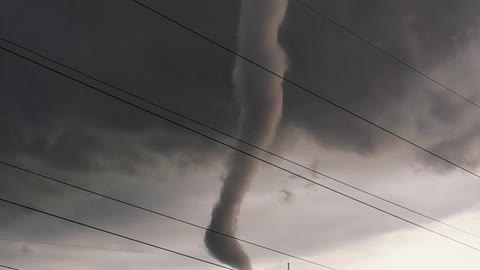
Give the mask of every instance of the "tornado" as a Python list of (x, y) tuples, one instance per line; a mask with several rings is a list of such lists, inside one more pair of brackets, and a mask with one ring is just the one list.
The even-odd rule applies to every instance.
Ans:
[[(283, 80), (263, 70), (240, 58), (237, 58), (233, 72), (233, 79), (235, 87), (235, 95), (240, 105), (241, 110), (240, 121), (240, 138), (261, 148), (268, 148), (274, 139), (278, 125), (281, 119), (283, 102), (283, 91), (282, 86)], [(209, 253), (220, 261), (236, 269), (243, 270), (252, 270), (250, 259), (237, 240), (214, 233), (219, 232), (233, 236), (236, 236), (237, 223), (242, 201), (252, 182), (260, 162), (237, 152), (231, 156), (226, 175), (223, 180), (223, 185), (220, 196), (213, 209), (209, 227), (210, 231), (206, 232), (204, 240)], [(260, 64), (281, 76), (288, 70), (288, 60), (285, 52), (279, 43), (278, 38), (280, 29), (284, 20), (289, 0), (242, 0), (238, 31), (238, 50), (239, 54)], [(257, 154), (257, 150), (252, 153)]]

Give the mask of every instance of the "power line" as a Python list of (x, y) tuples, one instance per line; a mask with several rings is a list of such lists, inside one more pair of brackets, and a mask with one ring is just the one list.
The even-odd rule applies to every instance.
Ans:
[(32, 241), (13, 239), (8, 238), (0, 237), (0, 241), (14, 242), (18, 243), (31, 244), (40, 245), (55, 246), (62, 247), (77, 248), (82, 249), (97, 250), (113, 252), (131, 253), (144, 254), (148, 254), (159, 255), (159, 253), (149, 252), (138, 251), (119, 249), (104, 248), (91, 246), (76, 245), (68, 244), (57, 243), (38, 241)]
[(129, 0), (152, 12), (162, 17), (166, 20), (180, 27), (205, 40), (241, 59), (262, 70), (284, 81), (309, 94), (322, 101), (359, 119), (405, 142), (457, 168), (479, 179), (480, 179), (480, 175), (438, 154), (412, 141), (382, 126), (339, 104), (325, 97), (320, 95), (296, 82), (285, 77), (265, 67), (227, 47), (201, 33), (186, 25), (168, 16), (153, 8), (152, 8), (141, 2), (136, 0)]
[(36, 212), (52, 217), (88, 228), (97, 231), (128, 240), (134, 242), (147, 246), (151, 247), (174, 254), (180, 256), (188, 258), (197, 261), (215, 266), (224, 269), (235, 270), (235, 269), (206, 260), (193, 256), (182, 253), (177, 251), (146, 242), (133, 238), (117, 233), (104, 229), (97, 227), (84, 223), (71, 219), (67, 218), (45, 211), (38, 209), (9, 200), (0, 197), (0, 201), (8, 204), (13, 205)]
[(5, 265), (1, 265), (0, 263), (0, 267), (13, 270), (20, 270), (22, 269), (7, 266)]
[(293, 0), (295, 1), (309, 10), (320, 16), (334, 25), (355, 37), (362, 41), (366, 44), (374, 48), (380, 52), (388, 56), (409, 69), (413, 71), (432, 82), (444, 89), (448, 91), (479, 109), (480, 109), (480, 105), (449, 87), (444, 84), (433, 78), (429, 75), (423, 72), (419, 69), (408, 63), (391, 53), (372, 42), (345, 26), (337, 22), (336, 21), (312, 6), (300, 0)]
[[(40, 177), (87, 192), (133, 207), (168, 218), (173, 219), (177, 221), (222, 235), (228, 237), (277, 253), (325, 268), (335, 270), (334, 268), (318, 263), (284, 252), (245, 240), (206, 228), (174, 217), (126, 202), (100, 193), (96, 192), (50, 177), (20, 167), (0, 160), (0, 164), (4, 165), (33, 174)], [(209, 139), (238, 151), (241, 150), (231, 146), (218, 140), (172, 120), (162, 116), (149, 110), (123, 99), (109, 93), (61, 72), (55, 70), (47, 66), (9, 50), (0, 45), (0, 48), (15, 55), (38, 65), (58, 74), (66, 77), (92, 89), (113, 98), (160, 118), (168, 122), (188, 130)], [(248, 152), (241, 151), (246, 154)], [(248, 155), (253, 157), (253, 155), (248, 154)]]
[(105, 194), (87, 189), (67, 182), (56, 178), (50, 177), (46, 175), (14, 165), (10, 163), (6, 162), (0, 160), (0, 164), (31, 174), (44, 179), (50, 181), (60, 184), (98, 196), (124, 205), (144, 211), (153, 214), (187, 225), (194, 227), (220, 235), (226, 237), (237, 240), (244, 243), (257, 247), (302, 261), (308, 263), (328, 269), (335, 270), (334, 268), (309, 260), (300, 257), (295, 255), (262, 245), (217, 231), (196, 224), (167, 214), (163, 213), (122, 200)]
[(480, 239), (480, 236), (458, 227), (447, 223), (438, 219), (405, 206), (365, 190), (334, 177), (325, 174), (293, 160), (286, 158), (271, 151), (264, 149), (235, 136), (229, 134), (221, 130), (201, 122), (183, 114), (177, 112), (173, 110), (128, 91), (105, 81), (97, 78), (79, 70), (66, 65), (60, 62), (13, 42), (6, 39), (0, 36), (0, 40), (25, 50), (39, 57), (43, 58), (69, 70), (76, 72), (95, 81), (110, 87), (120, 92), (128, 95), (180, 117), (190, 121), (198, 125), (211, 130), (249, 146), (263, 152), (271, 155), (284, 161), (319, 175), (323, 177), (375, 198), (413, 213), (435, 222)]
[(0, 45), (0, 48), (27, 61), (35, 64), (74, 81), (89, 88), (112, 98), (118, 101), (122, 102), (170, 123), (183, 128), (203, 137), (218, 143), (224, 146), (232, 149), (249, 157), (253, 158), (280, 170), (314, 184), (330, 191), (383, 213), (403, 221), (407, 223), (452, 241), (480, 252), (480, 249), (468, 244), (433, 230), (395, 214), (351, 196), (335, 189), (322, 184), (304, 176), (289, 170), (265, 159), (256, 156), (239, 148), (230, 145), (210, 136), (161, 115), (155, 112), (135, 104), (129, 101), (116, 96), (71, 76), (56, 70), (29, 58), (12, 51)]

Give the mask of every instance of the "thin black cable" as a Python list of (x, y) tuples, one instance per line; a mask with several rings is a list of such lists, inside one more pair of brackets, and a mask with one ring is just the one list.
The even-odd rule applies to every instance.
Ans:
[(289, 159), (270, 151), (257, 146), (242, 139), (229, 134), (221, 130), (203, 123), (199, 121), (154, 102), (107, 82), (90, 75), (79, 70), (66, 65), (49, 57), (43, 55), (18, 44), (8, 40), (0, 36), (0, 40), (20, 48), (40, 57), (50, 61), (64, 68), (78, 73), (95, 81), (110, 87), (118, 91), (123, 93), (166, 111), (170, 113), (188, 120), (198, 125), (211, 130), (249, 146), (263, 152), (271, 155), (284, 161), (302, 168), (353, 189), (370, 196), (413, 213), (461, 232), (480, 239), (480, 236), (453, 225), (449, 224), (438, 219), (422, 213), (388, 199), (387, 199), (343, 181), (325, 174), (293, 160)]
[(1, 265), (0, 263), (0, 267), (13, 270), (20, 270), (22, 269), (7, 266), (5, 265)]
[[(252, 242), (209, 229), (189, 222), (180, 220), (180, 219), (145, 208), (93, 191), (50, 177), (14, 165), (0, 160), (0, 164), (4, 165), (36, 175), (40, 177), (78, 189), (127, 205), (168, 218), (173, 219), (179, 222), (207, 230), (236, 240), (280, 254), (328, 269), (335, 270), (334, 268), (299, 257), (294, 255)], [(186, 129), (190, 131), (228, 147), (235, 149), (240, 150), (220, 141), (186, 126), (178, 123), (128, 101), (115, 96), (109, 93), (61, 72), (55, 70), (47, 66), (16, 53), (5, 48), (0, 45), (0, 48), (9, 52), (15, 55), (38, 65), (58, 74), (66, 77), (103, 94), (118, 100), (143, 111), (149, 113), (166, 121)]]
[(36, 212), (52, 217), (88, 228), (114, 236), (128, 240), (134, 242), (147, 246), (151, 247), (190, 259), (208, 264), (224, 269), (235, 270), (235, 269), (206, 260), (193, 256), (176, 251), (153, 244), (146, 242), (133, 238), (127, 236), (94, 226), (74, 220), (57, 215), (49, 212), (38, 209), (25, 205), (7, 199), (1, 198), (0, 199), (2, 202), (13, 205)]
[(65, 77), (105, 95), (136, 108), (147, 113), (164, 120), (165, 121), (183, 128), (210, 140), (214, 141), (224, 146), (232, 149), (249, 157), (253, 158), (280, 170), (328, 190), (337, 194), (355, 201), (366, 206), (388, 215), (403, 221), (407, 223), (427, 231), (472, 249), (480, 252), (480, 249), (433, 230), (395, 214), (380, 208), (356, 198), (322, 184), (311, 179), (289, 170), (269, 161), (256, 156), (252, 154), (223, 142), (210, 136), (163, 116), (148, 109), (142, 107), (131, 102), (116, 96), (80, 80), (63, 73), (22, 55), (0, 46), (0, 48), (30, 62), (40, 66), (53, 72)]
[(130, 250), (118, 249), (105, 248), (90, 246), (76, 245), (68, 244), (56, 243), (48, 242), (36, 241), (32, 241), (13, 239), (8, 238), (0, 237), (0, 241), (3, 241), (20, 243), (36, 245), (43, 245), (52, 246), (65, 247), (82, 249), (95, 250), (107, 251), (112, 252), (132, 253), (143, 254), (147, 254), (158, 255), (161, 253), (147, 252)]
[(384, 54), (390, 57), (399, 63), (412, 70), (418, 74), (441, 87), (474, 106), (480, 109), (480, 105), (449, 87), (428, 75), (412, 65), (404, 61), (391, 53), (372, 42), (351, 30), (345, 26), (337, 22), (333, 19), (311, 6), (304, 2), (300, 0), (293, 0), (295, 1), (309, 10), (320, 16), (331, 23), (335, 25), (341, 29), (355, 37)]
[(258, 68), (280, 79), (313, 96), (357, 118), (401, 140), (445, 162), (474, 176), (480, 180), (480, 175), (464, 167), (453, 162), (448, 159), (437, 154), (428, 149), (401, 136), (352, 111), (327, 98), (322, 96), (295, 82), (255, 62), (231, 49), (208, 37), (156, 10), (136, 0), (129, 0), (160, 16), (172, 23), (188, 31), (205, 40), (230, 53)]
[(86, 192), (115, 202), (153, 214), (176, 221), (177, 222), (194, 227), (220, 235), (226, 237), (237, 240), (241, 242), (273, 252), (279, 254), (321, 267), (333, 270), (338, 270), (328, 266), (309, 260), (272, 248), (259, 244), (227, 234), (201, 226), (191, 222), (174, 217), (170, 215), (166, 214), (131, 203), (99, 192), (94, 191), (69, 183), (65, 181), (61, 180), (21, 167), (0, 160), (0, 164), (25, 172), (56, 183), (68, 186), (72, 188)]

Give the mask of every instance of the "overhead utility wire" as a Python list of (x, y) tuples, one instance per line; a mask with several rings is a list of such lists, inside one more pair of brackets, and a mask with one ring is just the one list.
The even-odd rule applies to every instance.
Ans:
[(203, 127), (211, 130), (249, 146), (263, 152), (271, 155), (284, 161), (302, 168), (348, 187), (375, 198), (413, 213), (461, 232), (480, 239), (479, 235), (473, 233), (430, 216), (385, 198), (338, 179), (320, 172), (300, 163), (277, 154), (269, 150), (264, 149), (235, 136), (229, 134), (221, 130), (206, 124), (180, 113), (154, 102), (107, 82), (90, 75), (79, 70), (66, 65), (58, 61), (29, 49), (23, 46), (8, 40), (0, 36), (0, 40), (20, 48), (69, 70), (76, 72), (95, 81), (110, 87), (120, 92), (135, 98), (166, 111), (170, 113), (183, 118)]
[(21, 240), (8, 238), (0, 237), (0, 241), (5, 241), (9, 242), (20, 243), (36, 245), (43, 245), (50, 246), (65, 247), (81, 249), (94, 250), (98, 250), (112, 252), (130, 253), (145, 254), (149, 254), (158, 255), (159, 253), (129, 250), (119, 249), (106, 248), (91, 246), (78, 245), (68, 244), (56, 243), (39, 241), (35, 241)]
[(224, 269), (235, 270), (235, 269), (206, 260), (193, 256), (189, 255), (163, 247), (143, 241), (120, 234), (84, 223), (71, 219), (54, 214), (50, 212), (45, 211), (9, 200), (8, 199), (0, 198), (0, 201), (10, 205), (14, 205), (21, 208), (30, 210), (31, 211), (40, 213), (54, 218), (72, 223), (97, 231), (121, 238), (144, 245), (150, 247), (154, 248), (174, 254), (180, 256), (185, 257), (197, 261), (215, 266)]
[(21, 270), (21, 269), (8, 266), (0, 264), (0, 267), (13, 270)]
[(282, 255), (324, 268), (334, 270), (338, 270), (328, 266), (309, 260), (305, 259), (295, 255), (262, 245), (217, 231), (196, 224), (179, 218), (174, 217), (170, 215), (166, 214), (122, 200), (108, 195), (75, 185), (59, 179), (55, 178), (18, 166), (0, 160), (0, 164), (2, 164), (11, 168), (22, 171), (49, 181), (64, 185), (85, 192), (128, 206), (134, 208), (153, 214), (187, 225), (194, 227), (220, 235), (226, 237), (237, 240), (244, 243), (257, 247)]
[(283, 76), (265, 67), (227, 47), (201, 33), (158, 11), (137, 0), (129, 0), (152, 12), (162, 17), (166, 20), (190, 32), (203, 39), (253, 65), (276, 77), (317, 98), (371, 125), (425, 152), (463, 171), (480, 179), (480, 174), (475, 173), (475, 172), (455, 163), (444, 157), (429, 150), (390, 130), (377, 124), (374, 122), (335, 102), (312, 91), (298, 83)]
[(321, 17), (348, 33), (362, 41), (368, 45), (374, 48), (380, 52), (388, 56), (409, 69), (413, 71), (432, 82), (444, 89), (448, 91), (479, 109), (480, 109), (480, 105), (451, 88), (440, 82), (424, 72), (403, 60), (372, 42), (345, 26), (337, 22), (336, 21), (317, 9), (301, 0), (293, 0), (295, 1), (309, 10), (313, 12), (317, 15)]
[(403, 221), (417, 227), (472, 249), (480, 252), (479, 248), (473, 246), (433, 230), (395, 214), (358, 199), (347, 194), (322, 184), (304, 176), (289, 170), (265, 159), (263, 159), (243, 150), (223, 142), (215, 138), (205, 134), (187, 126), (170, 119), (148, 109), (144, 108), (129, 101), (116, 96), (71, 76), (56, 70), (27, 57), (10, 50), (0, 45), (0, 48), (27, 61), (35, 64), (74, 81), (91, 89), (124, 103), (136, 108), (147, 113), (190, 131), (203, 137), (209, 139), (234, 150), (247, 156), (258, 160), (273, 167), (292, 175), (305, 180), (337, 194), (352, 200), (383, 213)]
[[(336, 269), (295, 255), (253, 242), (223, 233), (186, 221), (172, 216), (127, 202), (113, 197), (71, 184), (65, 181), (60, 180), (26, 169), (4, 161), (0, 160), (0, 164), (35, 175), (44, 179), (68, 186), (86, 192), (135, 208), (155, 214), (184, 224), (208, 231), (257, 247), (304, 262), (328, 269), (335, 270)], [(0, 40), (16, 46), (38, 56), (48, 60), (63, 67), (76, 72), (98, 82), (111, 87), (131, 96), (135, 97), (143, 101), (156, 106), (173, 114), (189, 119), (189, 118), (166, 108), (156, 104), (122, 89), (75, 69), (33, 51), (20, 45), (10, 41), (0, 36)], [(235, 139), (233, 136), (218, 131), (218, 132)], [(190, 120), (202, 125), (199, 121)], [(202, 126), (209, 128), (206, 124)], [(214, 130), (216, 129), (210, 128), (210, 129)]]

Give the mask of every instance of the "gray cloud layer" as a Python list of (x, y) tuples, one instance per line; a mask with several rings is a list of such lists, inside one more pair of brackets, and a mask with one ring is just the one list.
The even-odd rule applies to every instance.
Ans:
[[(233, 134), (239, 129), (240, 107), (235, 98), (231, 72), (236, 61), (232, 56), (133, 5), (128, 1), (51, 1), (7, 0), (0, 3), (0, 32), (5, 37), (135, 92), (140, 95)], [(100, 176), (113, 172), (130, 176), (143, 189), (147, 176), (163, 183), (167, 177), (161, 174), (149, 175), (150, 171), (163, 164), (162, 172), (168, 173), (168, 166), (190, 170), (190, 166), (217, 167), (225, 150), (211, 143), (107, 98), (2, 52), (0, 56), (0, 157), (53, 174), (71, 177), (76, 183), (106, 189), (117, 184), (122, 191), (125, 179), (107, 180)], [(478, 111), (467, 104), (309, 12), (292, 1), (280, 37), (281, 43), (289, 55), (290, 67), (286, 76), (347, 107), (471, 169), (478, 168)], [(345, 0), (332, 2), (311, 0), (311, 4), (400, 57), (469, 97), (479, 98), (477, 75), (479, 70), (477, 55), (480, 44), (478, 33), (478, 1), (378, 1), (358, 2)], [(287, 85), (284, 92), (283, 117), (274, 150), (300, 157), (303, 151), (294, 149), (295, 141), (301, 139), (294, 131), (299, 130), (322, 148), (372, 158), (404, 148), (389, 136)], [(203, 1), (145, 1), (234, 49), (241, 2), (219, 0)], [(25, 180), (22, 176), (3, 169), (2, 193), (37, 205), (56, 206), (53, 196), (68, 196), (62, 189)], [(345, 230), (325, 240), (333, 245), (350, 241), (340, 235), (373, 235), (375, 230), (361, 224), (355, 231), (345, 223)], [(450, 167), (421, 153), (417, 153), (417, 160), (412, 161), (436, 172), (451, 172)], [(2, 228), (13, 224), (26, 213), (2, 207)], [(89, 214), (90, 204), (72, 200), (66, 207), (79, 216)], [(175, 199), (166, 190), (158, 195), (161, 205)], [(143, 194), (130, 194), (132, 199), (141, 199)], [(395, 226), (382, 224), (378, 227), (391, 229)], [(116, 218), (101, 212), (98, 217)], [(317, 169), (330, 169), (320, 162)], [(335, 164), (347, 167), (353, 164)]]
[[(282, 79), (259, 73), (249, 64), (242, 59), (237, 58), (234, 71), (235, 92), (241, 107), (240, 138), (262, 148), (269, 148), (275, 137), (282, 116), (283, 98)], [(278, 42), (278, 34), (284, 19), (288, 5), (288, 1), (271, 0), (260, 2), (253, 0), (243, 0), (241, 6), (242, 10), (239, 21), (238, 44), (240, 54), (256, 59), (272, 67), (277, 74), (283, 75), (287, 71), (288, 61), (285, 52)], [(236, 235), (237, 223), (240, 212), (241, 204), (260, 165), (258, 161), (246, 157), (241, 153), (235, 153), (229, 165), (229, 170), (225, 178), (220, 197), (212, 212), (212, 218), (209, 228), (229, 235)], [(211, 253), (221, 261), (238, 269), (247, 270), (252, 269), (249, 257), (243, 250), (239, 242), (207, 232), (205, 236), (205, 243)]]
[[(73, 2), (69, 4), (31, 4), (27, 1), (6, 4), (5, 10), (23, 6), (22, 17), (18, 20), (6, 14), (4, 18), (4, 35), (101, 77), (135, 91), (139, 94), (232, 133), (237, 129), (239, 108), (234, 99), (231, 74), (227, 72), (233, 68), (233, 57), (152, 16), (138, 20), (136, 29), (131, 23), (119, 23), (113, 19), (106, 21), (101, 19), (107, 4), (98, 4), (91, 10), (89, 18), (81, 17), (81, 10), (91, 9), (90, 5)], [(471, 107), (431, 83), (419, 79), (417, 75), (312, 14), (293, 2), (289, 8), (288, 17), (282, 33), (282, 42), (291, 56), (292, 67), (288, 77), (389, 128), (418, 140), (437, 135), (439, 130), (449, 129), (470, 114)], [(88, 157), (93, 155), (142, 157), (133, 150), (117, 154), (119, 147), (105, 139), (115, 133), (119, 136), (133, 135), (127, 139), (141, 138), (151, 131), (154, 137), (163, 139), (146, 139), (148, 147), (162, 152), (174, 150), (185, 143), (177, 143), (179, 135), (167, 140), (168, 134), (183, 134), (166, 126), (159, 133), (159, 121), (92, 93), (83, 88), (40, 69), (3, 54), (3, 72), (2, 125), (7, 127), (2, 134), (3, 153), (22, 152), (49, 160), (57, 166), (89, 166)], [(476, 25), (475, 2), (465, 1), (455, 5), (455, 12), (444, 19), (439, 15), (453, 9), (450, 5), (435, 2), (436, 9), (427, 9), (425, 3), (398, 3), (389, 1), (362, 5), (345, 2), (335, 4), (339, 11), (333, 12), (326, 3), (312, 3), (329, 12), (342, 23), (353, 26), (359, 32), (407, 61), (432, 73), (458, 55), (458, 51), (477, 41), (471, 33)], [(287, 85), (283, 127), (297, 126), (312, 134), (324, 146), (362, 153), (370, 153), (387, 146), (392, 139), (371, 127)], [(188, 8), (188, 0), (174, 4), (156, 4), (161, 9), (167, 11), (226, 44), (234, 47), (238, 6), (221, 4), (218, 0), (202, 3), (200, 11), (218, 5), (222, 12), (195, 22), (194, 11)], [(471, 82), (472, 78), (467, 78), (460, 91), (474, 93), (475, 82)], [(467, 149), (474, 139), (474, 133), (467, 130), (462, 138)], [(455, 146), (444, 146), (446, 157)], [(129, 8), (127, 3), (117, 4), (118, 8)], [(214, 27), (213, 22), (222, 21), (222, 27)], [(129, 12), (111, 14), (120, 18)], [(28, 21), (41, 20), (41, 24), (35, 25)], [(38, 36), (50, 37), (38, 42)], [(465, 165), (476, 162), (464, 160)]]

